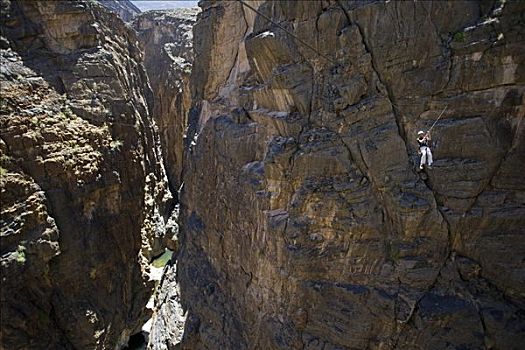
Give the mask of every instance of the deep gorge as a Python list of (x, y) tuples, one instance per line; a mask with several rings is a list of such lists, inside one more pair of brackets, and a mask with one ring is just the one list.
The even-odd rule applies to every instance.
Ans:
[[(1, 187), (1, 349), (14, 349), (368, 349), (519, 349), (525, 342), (525, 140), (524, 3), (519, 1), (270, 1), (200, 1), (199, 8), (142, 12), (129, 1), (0, 1), (1, 19), (0, 183)], [(434, 167), (419, 172), (417, 130), (427, 130), (442, 113), (433, 130)]]

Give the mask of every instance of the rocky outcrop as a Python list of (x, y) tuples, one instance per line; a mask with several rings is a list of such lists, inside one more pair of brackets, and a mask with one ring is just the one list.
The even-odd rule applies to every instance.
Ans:
[(138, 331), (149, 315), (144, 309), (154, 286), (148, 275), (148, 261), (163, 250), (164, 223), (172, 206), (159, 148), (160, 143), (151, 114), (152, 97), (135, 34), (118, 18), (93, 2), (65, 1), (40, 1), (14, 2), (3, 0), (1, 4), (2, 15), (1, 62), (2, 95), (0, 120), (1, 184), (2, 212), (1, 226), (1, 344), (7, 349), (110, 349), (123, 347), (131, 334)]
[(183, 145), (183, 136), (186, 132), (187, 118), (191, 100), (189, 88), (189, 79), (193, 62), (192, 31), (199, 8), (182, 8), (177, 10), (165, 11), (149, 11), (136, 17), (131, 25), (137, 31), (140, 42), (144, 50), (144, 63), (154, 95), (154, 108), (153, 113), (160, 132), (164, 163), (173, 192), (176, 192), (181, 184)]
[[(523, 16), (525, 4), (517, 1), (455, 2), (253, 1), (247, 2), (264, 15), (259, 15), (236, 1), (205, 2), (194, 31), (195, 61), (192, 76), (192, 105), (181, 195), (181, 228), (184, 238), (178, 260), (181, 300), (188, 312), (182, 348), (191, 349), (483, 349), (518, 349), (525, 341), (525, 298), (524, 271), (525, 183), (521, 174), (525, 165)], [(448, 107), (434, 129), (434, 169), (417, 173), (416, 130), (429, 128), (443, 108)]]
[(135, 16), (141, 13), (140, 9), (134, 5), (131, 1), (127, 0), (98, 0), (102, 5), (111, 11), (117, 14), (122, 19), (127, 22), (131, 21)]
[(148, 335), (148, 340), (147, 349), (155, 350), (178, 349), (184, 333), (186, 318), (186, 313), (181, 304), (180, 287), (177, 278), (176, 265), (174, 261), (170, 261), (163, 271), (163, 277), (159, 283), (153, 304), (153, 314)]

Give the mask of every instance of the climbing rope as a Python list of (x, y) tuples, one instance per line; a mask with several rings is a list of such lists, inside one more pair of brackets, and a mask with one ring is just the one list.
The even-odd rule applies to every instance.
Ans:
[(306, 42), (289, 31), (278, 23), (274, 21), (269, 17), (259, 11), (250, 5), (248, 5), (245, 1), (241, 0), (236, 0), (238, 1), (244, 6), (258, 14), (262, 17), (269, 21), (271, 23), (278, 27), (282, 30), (287, 34), (294, 38), (299, 42), (308, 48), (316, 53), (323, 58), (334, 64), (338, 64), (338, 63), (329, 57), (323, 54)]
[(433, 129), (436, 124), (441, 118), (446, 109), (447, 109), (448, 105), (447, 104), (436, 120), (431, 127), (427, 132), (425, 135), (425, 137), (429, 135), (430, 131)]
[[(263, 13), (253, 7), (247, 3), (243, 0), (236, 0), (244, 6), (249, 9), (256, 13), (267, 20), (271, 23), (278, 27), (282, 30), (287, 34), (294, 38), (299, 42), (323, 58), (330, 62), (334, 64), (338, 64), (339, 63), (324, 54), (323, 54), (316, 49), (305, 41), (298, 37), (278, 23), (274, 21), (269, 17)], [(446, 106), (437, 119), (428, 131), (426, 135), (428, 135), (433, 128), (440, 119), (448, 106)], [(390, 102), (394, 107), (399, 109), (400, 108), (396, 103)], [(416, 105), (419, 103), (407, 103), (412, 105)]]

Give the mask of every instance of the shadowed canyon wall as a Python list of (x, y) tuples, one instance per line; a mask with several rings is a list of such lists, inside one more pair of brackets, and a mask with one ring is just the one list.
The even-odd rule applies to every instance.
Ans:
[[(129, 25), (95, 1), (0, 1), (0, 48), (2, 93), (0, 102), (1, 266), (1, 348), (119, 349), (152, 317), (148, 349), (520, 349), (525, 342), (525, 142), (524, 1), (247, 1), (259, 14), (238, 1), (203, 1), (194, 29), (196, 10), (156, 11), (135, 15), (127, 2), (106, 1)], [(434, 168), (418, 171), (416, 131), (428, 129), (444, 109), (433, 131)], [(156, 290), (153, 313), (145, 306), (155, 288), (149, 262), (167, 247), (175, 251)]]
[[(172, 192), (176, 194), (182, 184), (184, 138), (187, 126), (187, 116), (191, 101), (189, 81), (193, 59), (193, 35), (192, 30), (199, 8), (187, 8), (167, 11), (148, 11), (136, 17), (131, 24), (137, 32), (139, 40), (144, 50), (144, 65), (152, 86), (154, 105), (153, 114), (159, 129), (163, 158)], [(163, 281), (163, 287), (156, 290), (149, 340), (149, 349), (173, 349), (181, 340), (185, 322), (185, 312), (181, 307), (178, 292), (179, 288), (176, 278), (176, 264), (168, 264), (164, 271), (169, 271)], [(166, 246), (176, 253), (179, 248), (178, 229), (166, 233)]]
[[(177, 262), (181, 290), (171, 292), (174, 299), (180, 298), (188, 312), (182, 348), (193, 349), (518, 349), (525, 341), (525, 260), (525, 183), (521, 174), (525, 167), (523, 27), (524, 2), (514, 1), (455, 2), (371, 1), (252, 1), (248, 2), (275, 23), (234, 1), (204, 1), (194, 32), (195, 61), (191, 79), (192, 100), (181, 196), (180, 222), (183, 239)], [(443, 108), (448, 107), (434, 129), (434, 168), (418, 173), (416, 131), (429, 128)], [(162, 288), (169, 288), (170, 271)]]
[(0, 119), (1, 137), (1, 273), (2, 283), (1, 306), (1, 344), (7, 349), (114, 349), (125, 345), (130, 335), (138, 331), (149, 315), (145, 308), (154, 286), (149, 277), (149, 260), (163, 251), (164, 224), (173, 206), (159, 149), (160, 142), (152, 118), (152, 98), (136, 35), (115, 15), (110, 13), (94, 2), (64, 1), (33, 1), (19, 2), (2, 0), (1, 5), (2, 14), (1, 63), (2, 94)]
[(193, 35), (192, 30), (199, 8), (183, 8), (169, 11), (148, 11), (136, 17), (133, 21), (132, 26), (137, 31), (139, 40), (144, 50), (144, 65), (149, 78), (154, 95), (154, 105), (153, 114), (159, 130), (165, 164), (170, 185), (174, 193), (178, 190), (181, 184), (183, 145), (183, 137), (186, 131), (188, 113), (191, 101), (189, 86), (189, 80), (193, 59)]

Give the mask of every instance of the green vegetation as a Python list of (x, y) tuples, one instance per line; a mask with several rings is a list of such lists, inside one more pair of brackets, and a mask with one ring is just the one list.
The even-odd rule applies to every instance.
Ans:
[(1, 154), (0, 157), (0, 164), (6, 164), (12, 161), (12, 157), (9, 156), (5, 154)]
[(2, 109), (2, 110), (7, 107), (8, 104), (7, 99), (6, 99), (2, 97), (0, 97), (0, 109)]
[(397, 262), (399, 259), (400, 251), (399, 246), (399, 242), (394, 241), (390, 241), (386, 243), (386, 254), (389, 259), (394, 262)]
[(67, 107), (62, 108), (61, 114), (65, 117), (71, 119), (75, 117), (75, 116), (70, 107), (69, 106), (65, 106)]
[(9, 163), (13, 162), (12, 161), (12, 158), (9, 156), (5, 154), (0, 154), (0, 176), (3, 176), (7, 174), (8, 172), (7, 168), (9, 167)]
[(453, 40), (456, 42), (464, 42), (465, 38), (465, 33), (461, 31), (460, 32), (456, 32), (453, 36)]
[(25, 253), (26, 247), (22, 245), (18, 245), (18, 247), (16, 251), (16, 258), (15, 258), (18, 263), (23, 264), (26, 262), (26, 255)]
[(165, 266), (171, 258), (173, 254), (172, 250), (166, 249), (166, 251), (159, 257), (155, 259), (152, 263), (153, 266), (157, 268), (161, 268)]
[(57, 119), (61, 121), (64, 121), (69, 119), (67, 115), (63, 112), (59, 112), (57, 116)]
[(120, 140), (112, 140), (110, 143), (110, 148), (114, 151), (119, 151), (123, 145), (123, 142)]

